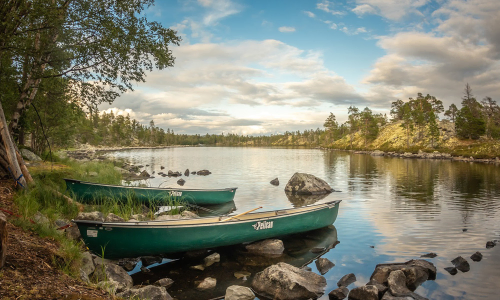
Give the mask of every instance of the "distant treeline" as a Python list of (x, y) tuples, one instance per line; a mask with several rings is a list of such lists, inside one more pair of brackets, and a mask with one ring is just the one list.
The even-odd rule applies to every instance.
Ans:
[[(39, 153), (47, 149), (48, 141), (55, 147), (70, 147), (82, 142), (97, 146), (139, 146), (196, 145), (239, 146), (286, 146), (329, 147), (342, 138), (352, 145), (353, 136), (361, 137), (366, 149), (367, 144), (376, 139), (381, 128), (390, 122), (398, 122), (403, 129), (407, 146), (423, 138), (430, 139), (432, 146), (437, 146), (440, 134), (438, 126), (439, 116), (442, 112), (449, 121), (454, 123), (457, 137), (464, 139), (477, 139), (481, 137), (494, 140), (500, 138), (500, 107), (489, 96), (478, 102), (474, 97), (470, 87), (467, 83), (460, 110), (454, 103), (445, 111), (442, 101), (433, 96), (419, 93), (416, 98), (410, 98), (406, 101), (398, 100), (392, 102), (389, 119), (387, 115), (375, 114), (367, 107), (362, 110), (354, 106), (348, 107), (348, 120), (342, 124), (337, 123), (335, 114), (330, 113), (324, 123), (324, 128), (299, 131), (287, 131), (281, 134), (254, 136), (231, 134), (176, 134), (172, 128), (165, 130), (156, 126), (153, 119), (147, 126), (127, 116), (103, 112), (86, 113), (74, 103), (61, 101), (58, 105), (59, 110), (55, 113), (47, 113), (44, 103), (39, 104), (40, 108), (37, 115), (35, 110), (28, 112), (33, 121), (23, 126), (31, 135), (31, 148)], [(25, 130), (19, 136), (24, 143)], [(44, 124), (44, 131), (40, 125)]]

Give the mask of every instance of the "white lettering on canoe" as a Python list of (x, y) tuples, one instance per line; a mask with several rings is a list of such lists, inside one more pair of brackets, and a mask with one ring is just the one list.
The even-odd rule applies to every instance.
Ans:
[(98, 231), (96, 230), (87, 230), (87, 236), (90, 237), (97, 237), (98, 233)]
[(269, 221), (264, 221), (262, 222), (257, 222), (256, 224), (252, 225), (256, 231), (257, 230), (268, 229), (273, 228), (273, 221), (267, 222)]
[(171, 196), (182, 196), (182, 192), (178, 191), (170, 191), (169, 194)]

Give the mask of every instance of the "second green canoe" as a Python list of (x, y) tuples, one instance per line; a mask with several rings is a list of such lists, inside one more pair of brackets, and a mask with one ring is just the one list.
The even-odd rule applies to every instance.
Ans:
[(65, 179), (67, 190), (75, 195), (77, 201), (84, 203), (90, 203), (103, 200), (106, 198), (111, 198), (119, 200), (135, 199), (142, 202), (149, 203), (154, 202), (157, 206), (163, 203), (167, 204), (173, 199), (184, 201), (190, 204), (203, 205), (212, 205), (226, 203), (233, 200), (237, 188), (211, 189), (193, 189), (171, 188), (160, 188), (144, 187), (126, 186), (101, 184), (76, 180), (70, 179)]

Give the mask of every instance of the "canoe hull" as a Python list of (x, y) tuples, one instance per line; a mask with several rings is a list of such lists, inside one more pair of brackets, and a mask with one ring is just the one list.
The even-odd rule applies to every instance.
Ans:
[[(86, 246), (97, 255), (112, 259), (150, 255), (161, 255), (208, 248), (212, 248), (236, 244), (313, 230), (333, 224), (338, 214), (339, 201), (329, 203), (314, 205), (311, 211), (299, 211), (281, 215), (277, 214), (260, 218), (255, 218), (248, 214), (245, 220), (233, 220), (226, 222), (209, 222), (197, 224), (180, 224), (175, 221), (158, 221), (127, 223), (105, 223), (90, 221), (73, 221), (77, 224)], [(254, 215), (259, 216), (259, 212)]]
[(67, 190), (74, 194), (77, 201), (85, 204), (94, 202), (103, 201), (107, 198), (111, 198), (123, 201), (123, 200), (134, 199), (146, 203), (153, 203), (157, 205), (167, 204), (173, 199), (188, 202), (186, 203), (201, 205), (213, 205), (225, 203), (233, 201), (236, 192), (236, 188), (218, 189), (187, 189), (165, 188), (134, 187), (98, 184), (69, 179), (65, 179)]

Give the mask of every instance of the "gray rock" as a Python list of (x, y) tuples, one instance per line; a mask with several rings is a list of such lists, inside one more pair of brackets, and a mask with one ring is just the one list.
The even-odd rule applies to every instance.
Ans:
[(329, 270), (335, 266), (335, 264), (326, 258), (319, 257), (315, 262), (317, 268), (321, 275), (322, 275), (326, 274)]
[(205, 176), (210, 174), (212, 173), (208, 170), (200, 170), (199, 172), (198, 170), (196, 174), (198, 175), (202, 175)]
[(42, 213), (38, 211), (33, 217), (33, 220), (38, 224), (44, 224), (46, 225), (50, 223), (49, 219), (44, 215)]
[(196, 175), (197, 172), (196, 171), (192, 171), (191, 173), (192, 175)]
[(467, 272), (470, 270), (470, 266), (468, 262), (463, 257), (459, 256), (458, 257), (452, 260), (451, 263), (459, 270), (463, 272)]
[(185, 176), (189, 176), (190, 174), (190, 173), (189, 169), (186, 169), (184, 173)]
[(496, 242), (494, 241), (488, 241), (486, 244), (486, 248), (488, 249), (493, 248), (496, 244)]
[(175, 281), (170, 278), (162, 278), (154, 283), (154, 285), (160, 286), (165, 288), (168, 289), (174, 282)]
[(214, 253), (210, 255), (206, 257), (205, 256), (204, 263), (205, 267), (211, 266), (213, 264), (217, 262), (220, 262), (220, 255), (218, 253)]
[(420, 256), (420, 257), (425, 258), (433, 258), (437, 256), (437, 255), (438, 254), (434, 253), (430, 252), (432, 253), (428, 253)]
[(23, 158), (31, 162), (38, 162), (43, 160), (38, 156), (29, 150), (24, 148), (25, 149), (21, 149), (20, 151)]
[(82, 281), (86, 283), (90, 283), (90, 280), (88, 274), (86, 274), (86, 273), (81, 267), (79, 273), (80, 271), (79, 277)]
[(271, 256), (280, 255), (282, 254), (284, 250), (284, 246), (282, 241), (278, 239), (266, 239), (268, 240), (264, 240), (256, 242), (250, 244), (245, 247), (249, 253), (267, 256), (269, 255)]
[(127, 272), (131, 271), (135, 268), (137, 264), (140, 260), (140, 258), (132, 258), (134, 259), (130, 259), (120, 260), (119, 266), (120, 264)]
[(77, 214), (76, 220), (87, 220), (104, 222), (104, 217), (102, 213), (97, 211), (93, 211), (95, 212), (84, 213), (86, 212), (81, 212)]
[(348, 299), (351, 300), (377, 300), (379, 299), (378, 294), (378, 290), (376, 286), (372, 285), (367, 285), (359, 287), (353, 289), (349, 292)]
[(292, 194), (306, 195), (325, 194), (330, 193), (334, 191), (325, 181), (312, 175), (304, 173), (295, 173), (290, 179), (285, 187), (285, 191)]
[(475, 253), (470, 257), (473, 261), (478, 262), (482, 260), (483, 256), (480, 252), (477, 252)]
[(122, 291), (133, 286), (133, 281), (131, 277), (124, 269), (117, 265), (113, 264), (96, 264), (96, 268), (92, 276), (94, 280), (99, 281), (110, 281), (119, 283), (118, 284), (116, 289), (117, 293)]
[(89, 252), (86, 252), (82, 253), (82, 263), (81, 270), (83, 270), (87, 276), (91, 274), (95, 271), (95, 266), (94, 261), (91, 254)]
[(250, 288), (242, 286), (234, 285), (227, 287), (224, 299), (227, 300), (251, 300), (255, 299), (255, 295)]
[(275, 186), (279, 186), (279, 182), (278, 178), (276, 178), (271, 181), (270, 182), (271, 184)]
[(178, 185), (183, 186), (184, 185), (186, 181), (185, 180), (181, 178), (181, 180), (180, 178), (177, 182)]
[(122, 218), (113, 213), (109, 213), (105, 219), (105, 222), (124, 222), (126, 221)]
[(307, 299), (311, 298), (316, 299), (323, 295), (326, 284), (326, 280), (324, 277), (309, 271), (305, 271), (288, 264), (280, 262), (280, 263), (271, 266), (256, 274), (252, 282), (252, 288), (259, 294), (265, 297), (278, 300), (289, 299)]
[(198, 284), (196, 288), (199, 290), (206, 290), (214, 288), (216, 285), (217, 281), (216, 279), (211, 277), (208, 277), (206, 278)]
[(68, 225), (68, 221), (60, 219), (58, 219), (54, 221), (54, 223), (56, 227), (56, 229), (59, 228), (63, 227)]
[(76, 224), (72, 223), (71, 224), (72, 226), (65, 229), (65, 233), (68, 238), (75, 241), (80, 239), (81, 237), (80, 231), (79, 230)]
[(125, 299), (138, 299), (159, 300), (171, 300), (173, 299), (168, 293), (164, 287), (150, 285), (142, 287), (141, 286), (130, 288), (116, 295)]
[(340, 287), (344, 286), (345, 288), (356, 281), (356, 276), (352, 273), (344, 275), (337, 283), (337, 286)]
[(391, 272), (388, 278), (388, 283), (389, 291), (390, 291), (392, 295), (400, 297), (409, 295), (411, 292), (406, 285), (406, 277), (403, 271), (401, 270), (396, 270)]
[(375, 281), (370, 281), (365, 285), (371, 285), (375, 286), (378, 290), (378, 294), (379, 298), (382, 298), (384, 294), (385, 294), (388, 289), (388, 287), (387, 286), (382, 284)]
[(157, 256), (142, 256), (141, 259), (142, 265), (145, 266), (149, 266), (156, 263), (160, 263), (162, 262), (162, 258)]
[(385, 152), (380, 150), (376, 150), (370, 153), (372, 154), (370, 155), (375, 156), (384, 156), (385, 154)]
[(419, 266), (413, 266), (411, 267), (403, 268), (401, 269), (404, 273), (406, 277), (406, 285), (411, 291), (415, 291), (419, 285), (420, 286), (423, 283), (428, 280), (429, 276), (425, 269)]
[(332, 291), (327, 295), (329, 296), (329, 300), (341, 300), (346, 298), (349, 292), (349, 291), (346, 286), (342, 286)]
[(150, 177), (150, 174), (145, 170), (144, 170), (138, 175), (141, 177)]
[[(431, 263), (425, 260), (417, 259), (419, 260), (411, 260), (404, 263), (382, 264), (377, 265), (375, 269), (370, 278), (370, 281), (375, 281), (379, 283), (387, 285), (387, 281), (390, 273), (396, 270), (404, 270), (407, 272), (404, 274), (410, 274), (421, 275), (423, 278), (414, 278), (410, 276), (413, 281), (408, 284), (410, 286), (414, 286), (423, 281), (428, 280), (434, 280), (436, 277), (436, 270), (435, 266)], [(411, 268), (415, 268), (419, 270), (410, 270)]]
[(446, 271), (452, 275), (456, 275), (458, 272), (458, 270), (454, 267), (448, 267), (444, 268)]

